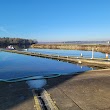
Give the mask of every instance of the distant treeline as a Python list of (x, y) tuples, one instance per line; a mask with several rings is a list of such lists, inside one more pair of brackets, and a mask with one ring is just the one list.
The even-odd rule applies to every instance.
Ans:
[(0, 45), (27, 45), (36, 44), (38, 42), (36, 40), (26, 39), (18, 38), (14, 38), (2, 37), (4, 38), (0, 38)]

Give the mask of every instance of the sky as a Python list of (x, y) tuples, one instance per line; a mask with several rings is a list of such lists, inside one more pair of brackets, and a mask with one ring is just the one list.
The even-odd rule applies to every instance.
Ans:
[(0, 0), (0, 37), (17, 37), (22, 38), (35, 39), (39, 41), (39, 42), (70, 41), (75, 41), (104, 40), (110, 40), (110, 0)]

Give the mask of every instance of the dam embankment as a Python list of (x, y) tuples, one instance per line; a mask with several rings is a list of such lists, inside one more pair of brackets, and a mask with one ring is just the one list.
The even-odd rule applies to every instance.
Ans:
[(34, 44), (30, 46), (33, 48), (47, 49), (59, 49), (72, 50), (84, 50), (91, 51), (93, 48), (94, 51), (106, 53), (110, 53), (110, 45), (99, 45), (101, 44), (97, 45), (88, 45), (84, 44), (86, 45), (82, 44), (78, 45), (80, 44), (76, 45), (78, 44)]

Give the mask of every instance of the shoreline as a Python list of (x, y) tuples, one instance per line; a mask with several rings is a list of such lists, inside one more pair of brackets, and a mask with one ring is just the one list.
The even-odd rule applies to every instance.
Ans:
[(76, 45), (78, 44), (34, 44), (30, 46), (32, 47), (31, 48), (45, 49), (56, 49), (69, 50), (79, 50), (92, 51), (93, 48), (95, 50), (93, 51), (99, 52), (106, 53), (110, 54), (110, 45), (90, 45), (86, 44), (88, 45), (80, 44)]

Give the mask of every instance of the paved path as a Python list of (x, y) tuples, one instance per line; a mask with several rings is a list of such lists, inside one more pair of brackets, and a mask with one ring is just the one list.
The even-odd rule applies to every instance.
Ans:
[(97, 70), (86, 72), (80, 75), (72, 76), (62, 76), (58, 78), (49, 79), (48, 81), (48, 85), (46, 88), (46, 89), (50, 94), (52, 98), (52, 99), (56, 101), (56, 104), (60, 110), (110, 110), (110, 69), (105, 69), (107, 70)]

